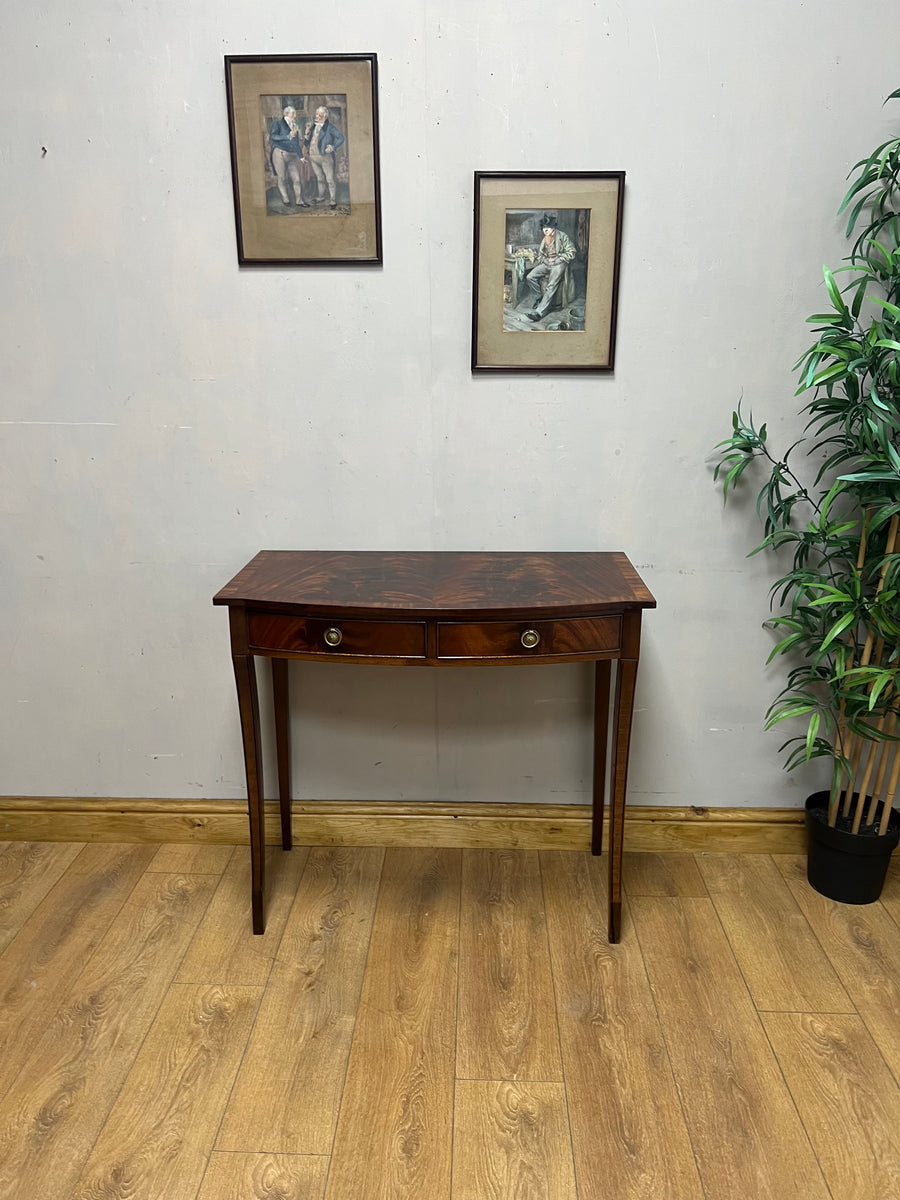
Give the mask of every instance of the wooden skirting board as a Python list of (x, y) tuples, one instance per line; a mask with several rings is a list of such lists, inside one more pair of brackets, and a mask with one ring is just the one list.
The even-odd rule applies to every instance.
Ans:
[[(293, 802), (293, 835), (297, 845), (371, 845), (586, 850), (590, 845), (590, 807), (586, 805), (395, 803), (375, 802), (299, 801)], [(239, 801), (42, 797), (0, 797), (0, 841), (88, 841), (244, 844), (249, 841), (246, 803)], [(806, 849), (803, 810), (629, 806), (626, 817), (625, 848), (630, 851), (673, 852), (799, 853)], [(278, 845), (280, 836), (277, 802), (266, 804), (266, 842)]]

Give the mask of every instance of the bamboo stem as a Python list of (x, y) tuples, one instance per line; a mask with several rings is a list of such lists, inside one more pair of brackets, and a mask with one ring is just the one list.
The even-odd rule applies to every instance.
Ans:
[(833, 773), (829, 800), (828, 815), (827, 819), (829, 827), (834, 827), (836, 823), (843, 784), (843, 770), (838, 768), (836, 761)]
[(883, 804), (882, 816), (879, 828), (879, 836), (887, 832), (890, 815), (900, 773), (900, 755), (894, 753), (893, 766), (887, 792)]
[[(846, 758), (851, 763), (846, 785), (846, 793), (842, 790), (837, 800), (829, 805), (829, 825), (834, 827), (837, 817), (837, 810), (843, 800), (842, 815), (848, 817), (854, 772), (851, 756), (855, 750), (854, 735), (849, 735), (846, 726), (846, 702), (842, 696), (839, 709), (837, 737)], [(860, 541), (860, 545), (856, 567), (857, 572), (861, 573), (864, 567), (867, 550), (868, 530), (871, 514), (871, 507), (866, 509)], [(853, 668), (855, 646), (851, 646), (848, 670)]]
[(851, 743), (852, 747), (852, 756), (850, 762), (850, 769), (843, 800), (841, 815), (845, 818), (849, 818), (853, 793), (853, 782), (857, 776), (865, 742), (855, 735), (851, 735), (853, 740)]
[[(842, 766), (833, 772), (831, 794), (828, 815), (828, 823), (831, 828), (835, 826), (844, 787), (844, 777), (848, 771)], [(836, 742), (845, 760), (852, 749), (852, 745), (846, 724), (845, 700), (842, 696), (840, 703), (836, 735)], [(852, 648), (848, 660), (848, 670), (853, 668), (854, 661), (854, 653)], [(848, 782), (852, 781), (852, 773), (848, 778)]]
[[(873, 739), (868, 743), (869, 751), (865, 772), (858, 788), (858, 798), (851, 831), (854, 834), (858, 832), (862, 820), (869, 783), (872, 776), (880, 745), (879, 740)], [(882, 716), (875, 727), (878, 732), (883, 732), (886, 716)], [(877, 799), (872, 801), (877, 804)]]
[[(843, 797), (842, 816), (849, 817), (853, 793), (853, 784), (861, 758), (864, 741), (859, 735), (852, 734), (854, 746), (851, 761), (851, 775)], [(895, 551), (900, 514), (895, 513), (891, 518), (885, 546), (885, 560), (882, 564), (879, 580), (875, 592), (876, 601), (883, 589), (889, 565), (888, 559)], [(864, 667), (870, 664), (876, 631), (870, 627), (867, 632), (866, 640), (860, 660), (860, 666)], [(865, 790), (861, 785), (857, 792), (857, 810), (854, 815), (853, 832), (857, 832), (862, 816), (862, 809), (865, 803)], [(856, 570), (861, 571), (864, 565), (867, 545), (868, 510), (867, 512)], [(876, 653), (879, 664), (883, 653), (883, 639), (879, 639)]]
[[(873, 798), (881, 797), (888, 765), (892, 760), (892, 756), (896, 751), (896, 743), (886, 740), (884, 744), (880, 765), (873, 787)], [(888, 714), (888, 727), (887, 732), (888, 738), (892, 738), (896, 732), (897, 714), (893, 707)]]

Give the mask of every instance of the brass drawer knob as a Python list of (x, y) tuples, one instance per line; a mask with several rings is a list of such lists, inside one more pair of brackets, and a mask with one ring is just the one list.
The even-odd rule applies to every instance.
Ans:
[(335, 627), (329, 627), (324, 634), (324, 639), (327, 644), (332, 647), (338, 647), (342, 640), (342, 634), (341, 630)]
[(521, 643), (524, 648), (529, 649), (536, 648), (540, 641), (540, 635), (535, 629), (526, 629), (521, 636)]

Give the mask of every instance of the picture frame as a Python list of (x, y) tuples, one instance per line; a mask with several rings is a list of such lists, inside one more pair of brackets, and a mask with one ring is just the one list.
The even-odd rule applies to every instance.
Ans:
[(625, 171), (589, 172), (475, 172), (471, 371), (610, 371), (614, 370), (625, 178)]
[(375, 54), (225, 56), (225, 75), (238, 260), (243, 265), (383, 265), (382, 248), (377, 93), (377, 58)]

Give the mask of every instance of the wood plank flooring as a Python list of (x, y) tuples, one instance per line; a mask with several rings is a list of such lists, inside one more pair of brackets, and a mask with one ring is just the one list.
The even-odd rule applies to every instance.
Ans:
[(462, 1200), (896, 1200), (900, 1189), (900, 865), (893, 867), (881, 902), (857, 908), (830, 903), (808, 888), (802, 856), (700, 854), (626, 854), (623, 941), (611, 947), (605, 937), (606, 862), (581, 851), (319, 847), (268, 851), (268, 928), (263, 938), (250, 933), (247, 847), (0, 842), (0, 1200)]

